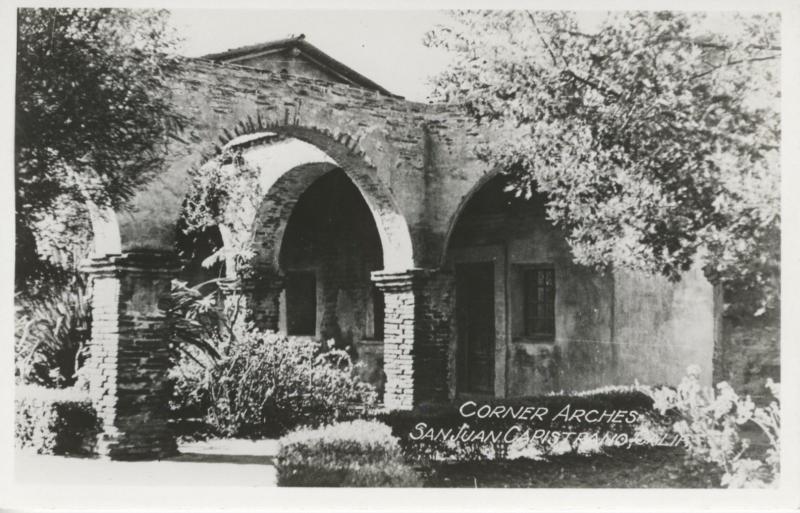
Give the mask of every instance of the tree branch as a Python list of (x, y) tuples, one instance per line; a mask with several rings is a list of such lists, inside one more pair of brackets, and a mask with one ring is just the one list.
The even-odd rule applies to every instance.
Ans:
[(565, 69), (561, 72), (584, 84), (603, 93), (612, 95), (616, 98), (620, 98), (622, 96), (621, 93), (611, 88), (600, 83), (596, 82), (580, 76), (570, 69)]
[(543, 45), (548, 52), (552, 60), (554, 66), (558, 66), (557, 60), (555, 55), (540, 30), (536, 22), (532, 12), (528, 11), (527, 14), (529, 18)]
[(719, 69), (744, 63), (772, 60), (780, 58), (780, 55), (771, 55), (771, 56), (748, 58), (750, 59), (742, 59), (734, 61), (728, 61), (723, 64), (716, 66), (714, 66), (707, 70), (703, 72), (692, 75), (688, 80), (693, 80), (707, 75)]
[[(686, 38), (662, 38), (654, 40), (654, 43), (673, 42), (677, 42), (694, 45), (703, 48), (709, 48), (723, 51), (736, 49), (734, 47), (719, 43)], [(751, 44), (743, 47), (742, 48), (749, 50), (775, 51), (780, 52), (782, 47), (772, 45), (768, 46)]]
[(598, 34), (590, 34), (578, 31), (565, 29), (559, 29), (555, 32), (563, 33), (577, 37), (580, 37), (588, 39), (594, 39), (600, 35)]

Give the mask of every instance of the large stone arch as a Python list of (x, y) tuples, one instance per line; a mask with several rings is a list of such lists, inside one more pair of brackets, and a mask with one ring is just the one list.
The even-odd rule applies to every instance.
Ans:
[[(217, 155), (225, 153), (240, 153), (245, 162), (259, 167), (259, 181), (262, 197), (252, 214), (251, 239), (255, 253), (254, 266), (276, 269), (283, 234), (291, 212), (299, 197), (316, 179), (336, 168), (341, 168), (361, 193), (371, 212), (379, 233), (384, 253), (384, 270), (393, 272), (415, 268), (414, 250), (408, 224), (388, 188), (378, 176), (378, 171), (364, 151), (359, 149), (359, 140), (345, 133), (334, 132), (327, 129), (293, 124), (267, 123), (258, 116), (241, 122), (231, 131), (226, 129), (220, 137), (221, 146), (215, 144), (214, 151)], [(206, 166), (220, 165), (213, 159), (206, 162)], [(230, 234), (223, 233), (223, 239), (230, 239)]]
[[(221, 139), (223, 146), (217, 149), (224, 162), (226, 155), (235, 155), (250, 167), (256, 165), (261, 197), (249, 212), (250, 242), (255, 253), (252, 261), (253, 277), (243, 280), (235, 280), (229, 290), (234, 295), (245, 298), (253, 322), (268, 329), (278, 329), (280, 297), (284, 284), (279, 262), (284, 234), (294, 208), (303, 193), (318, 179), (335, 169), (341, 169), (356, 188), (370, 211), (381, 242), (383, 269), (373, 273), (372, 281), (383, 292), (385, 332), (383, 342), (385, 385), (384, 404), (391, 408), (411, 408), (419, 396), (419, 390), (415, 390), (414, 374), (415, 342), (421, 336), (415, 322), (422, 311), (417, 301), (421, 279), (425, 272), (414, 268), (414, 250), (409, 228), (389, 189), (380, 179), (376, 168), (359, 148), (358, 141), (346, 134), (338, 134), (322, 129), (294, 125), (253, 123), (251, 117), (249, 125), (241, 124), (236, 134)], [(232, 239), (238, 235), (223, 231), (223, 238)]]

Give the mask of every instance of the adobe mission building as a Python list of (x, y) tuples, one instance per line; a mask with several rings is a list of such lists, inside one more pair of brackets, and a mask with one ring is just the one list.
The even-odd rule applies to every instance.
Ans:
[(463, 397), (509, 397), (618, 384), (676, 384), (691, 364), (700, 365), (704, 383), (711, 384), (713, 343), (719, 335), (719, 295), (699, 270), (692, 270), (678, 283), (625, 270), (604, 273), (574, 263), (562, 233), (547, 220), (541, 196), (519, 201), (505, 192), (503, 175), (474, 156), (477, 143), (502, 135), (479, 129), (456, 106), (407, 102), (319, 50), (301, 36), (185, 61), (174, 79), (174, 98), (189, 124), (166, 145), (168, 164), (155, 180), (137, 194), (130, 209), (94, 216), (94, 251), (89, 268), (94, 284), (90, 390), (104, 428), (100, 450), (107, 456), (122, 458), (158, 457), (175, 447), (167, 426), (164, 391), (167, 386), (168, 344), (159, 330), (165, 316), (158, 306), (174, 278), (188, 279), (175, 250), (182, 205), (189, 189), (190, 171), (206, 165), (231, 166), (218, 156), (235, 153), (257, 172), (260, 195), (239, 224), (248, 227), (243, 235), (230, 226), (219, 226), (223, 243), (245, 235), (253, 253), (252, 274), (242, 277), (229, 272), (225, 293), (244, 301), (255, 324), (295, 336), (313, 336), (350, 346), (365, 365), (364, 375), (380, 389), (387, 409), (410, 409), (419, 403), (453, 401)]

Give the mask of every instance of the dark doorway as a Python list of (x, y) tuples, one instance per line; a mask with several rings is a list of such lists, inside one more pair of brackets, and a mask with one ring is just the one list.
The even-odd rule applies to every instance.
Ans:
[[(337, 346), (357, 349), (362, 340), (376, 338), (380, 335), (384, 314), (380, 296), (372, 298), (370, 272), (383, 268), (380, 236), (371, 211), (358, 188), (340, 168), (325, 174), (312, 183), (299, 197), (286, 226), (280, 252), (280, 268), (287, 277), (285, 318), (287, 333), (315, 335), (324, 340), (335, 339)], [(311, 268), (316, 272), (311, 277), (307, 273)]]
[(456, 264), (456, 275), (457, 355), (457, 389), (459, 393), (469, 393), (493, 395), (494, 387), (495, 308), (494, 297), (494, 264), (490, 262), (478, 263)]
[(287, 273), (286, 294), (287, 322), (287, 334), (292, 335), (303, 335), (312, 336), (316, 335), (316, 299), (317, 291), (315, 274), (311, 272), (294, 272)]

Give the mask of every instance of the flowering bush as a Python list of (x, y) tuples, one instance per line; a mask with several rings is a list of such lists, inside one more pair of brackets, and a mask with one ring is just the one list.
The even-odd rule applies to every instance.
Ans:
[[(723, 472), (722, 485), (730, 488), (753, 487), (765, 487), (775, 483), (779, 474), (779, 434), (780, 428), (779, 385), (768, 379), (767, 386), (775, 398), (767, 407), (756, 407), (749, 396), (739, 397), (729, 384), (722, 382), (716, 385), (716, 389), (702, 386), (699, 381), (699, 369), (693, 366), (688, 369), (688, 374), (676, 389), (664, 387), (650, 391), (654, 401), (654, 408), (664, 414), (678, 415), (671, 428), (682, 437), (687, 449), (687, 456), (693, 462), (711, 462), (719, 466)], [(768, 445), (762, 456), (752, 448), (750, 439), (742, 436), (742, 428), (749, 423), (757, 426), (766, 438)]]
[(186, 359), (172, 372), (176, 379), (176, 399), (173, 406), (189, 411), (202, 412), (206, 420), (217, 433), (224, 436), (274, 436), (301, 425), (315, 426), (346, 416), (355, 406), (372, 405), (376, 399), (374, 389), (368, 384), (359, 380), (357, 374), (357, 365), (353, 364), (347, 352), (308, 338), (287, 337), (250, 328), (239, 330), (235, 339), (223, 348), (218, 359)]
[(302, 428), (281, 438), (276, 465), (279, 486), (390, 486), (403, 487), (420, 486), (420, 481), (415, 471), (405, 463), (397, 438), (392, 435), (391, 428), (383, 423), (374, 421), (358, 420), (325, 426), (317, 429)]

